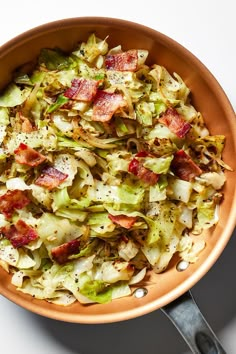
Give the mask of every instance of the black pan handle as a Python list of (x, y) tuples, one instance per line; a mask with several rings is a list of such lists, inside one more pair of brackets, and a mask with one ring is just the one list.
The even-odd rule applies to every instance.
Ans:
[(167, 316), (172, 322), (178, 330), (194, 354), (226, 354), (226, 353), (216, 336), (205, 319), (198, 307), (190, 291), (188, 291), (178, 298), (169, 304), (161, 308), (161, 309)]

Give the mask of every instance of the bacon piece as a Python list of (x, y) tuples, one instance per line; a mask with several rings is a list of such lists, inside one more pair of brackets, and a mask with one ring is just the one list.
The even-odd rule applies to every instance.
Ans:
[(199, 176), (202, 172), (202, 171), (198, 166), (191, 158), (191, 157), (182, 150), (180, 150), (174, 154), (174, 157), (171, 163), (171, 168), (175, 174), (177, 176), (181, 179), (186, 181), (190, 181), (197, 176)]
[(69, 260), (69, 256), (70, 256), (79, 252), (80, 241), (76, 239), (75, 239), (61, 245), (53, 248), (51, 251), (51, 253), (53, 260), (60, 264), (64, 264), (65, 263)]
[(121, 235), (121, 240), (125, 242), (126, 243), (130, 242), (129, 241), (129, 238), (125, 235)]
[(128, 171), (137, 176), (138, 174), (138, 172), (141, 166), (140, 162), (139, 162), (136, 158), (132, 159), (130, 163), (129, 162)]
[(32, 124), (28, 118), (24, 116), (21, 112), (19, 112), (19, 116), (22, 121), (21, 131), (25, 133), (29, 133), (33, 131), (34, 131), (33, 125)]
[(154, 155), (147, 151), (143, 150), (141, 151), (140, 151), (137, 153), (136, 153), (135, 157), (140, 157), (138, 158), (147, 157), (156, 157)]
[(72, 86), (64, 92), (64, 96), (69, 98), (71, 99), (84, 101), (89, 102), (94, 98), (97, 92), (97, 89), (100, 82), (99, 80), (94, 80), (90, 79), (80, 78), (81, 79), (76, 79), (72, 80)]
[(137, 217), (134, 217), (123, 215), (124, 214), (116, 215), (117, 216), (109, 214), (108, 216), (109, 218), (113, 223), (118, 225), (127, 229), (130, 229), (136, 221)]
[(28, 244), (32, 241), (38, 238), (38, 235), (34, 228), (33, 228), (28, 225), (22, 220), (18, 220), (15, 225), (7, 226), (2, 228), (1, 231), (4, 236), (10, 241), (14, 248), (18, 248)]
[(187, 122), (185, 120), (178, 112), (176, 109), (172, 108), (168, 108), (160, 118), (158, 122), (162, 123), (167, 126), (170, 130), (172, 132), (178, 136), (180, 138), (184, 138), (185, 136), (191, 128), (191, 125)]
[(136, 50), (131, 50), (124, 52), (106, 56), (105, 63), (106, 68), (110, 70), (125, 71), (130, 71), (134, 72), (138, 67), (138, 51)]
[(139, 157), (145, 157), (149, 156), (149, 153), (147, 151), (143, 150), (144, 151), (140, 151), (134, 156)]
[(56, 187), (62, 183), (68, 176), (69, 175), (65, 174), (62, 172), (53, 167), (48, 166), (44, 168), (43, 169), (41, 175), (36, 179), (35, 184), (40, 186), (45, 187), (50, 190)]
[(61, 108), (62, 109), (67, 110), (71, 110), (73, 106), (73, 101), (70, 101), (69, 99), (69, 101), (62, 105)]
[(141, 161), (138, 161), (135, 157), (130, 163), (128, 167), (128, 171), (133, 174), (146, 183), (150, 185), (155, 185), (157, 182), (159, 178), (159, 175), (149, 170), (143, 166)]
[(11, 191), (7, 191), (4, 195), (0, 196), (0, 211), (7, 219), (11, 218), (16, 208), (17, 209), (21, 209), (28, 205), (30, 203), (30, 199), (25, 195), (23, 191), (19, 190), (15, 190)]
[(127, 104), (126, 103), (122, 95), (122, 94), (113, 93), (109, 93), (101, 90), (99, 90), (96, 96), (94, 101), (92, 119), (93, 121), (97, 121), (106, 122), (110, 120), (118, 108), (123, 107)]
[(44, 161), (45, 161), (46, 157), (41, 154), (37, 151), (35, 150), (23, 143), (20, 143), (20, 144), (17, 149), (14, 150), (15, 158), (15, 159), (17, 163), (26, 165), (34, 167), (39, 165), (40, 164)]

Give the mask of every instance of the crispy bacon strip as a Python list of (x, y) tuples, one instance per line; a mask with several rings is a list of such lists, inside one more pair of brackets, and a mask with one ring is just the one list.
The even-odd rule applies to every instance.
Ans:
[(143, 166), (141, 161), (137, 161), (139, 160), (135, 158), (133, 159), (132, 159), (128, 167), (128, 171), (133, 174), (146, 183), (150, 185), (155, 185), (157, 182), (159, 178), (159, 175), (149, 170)]
[(171, 163), (171, 168), (175, 174), (177, 176), (181, 179), (186, 181), (190, 181), (197, 176), (199, 176), (202, 172), (202, 171), (199, 167), (191, 158), (191, 157), (182, 150), (179, 150), (179, 151), (175, 153), (174, 157)]
[(136, 50), (130, 50), (125, 52), (106, 56), (105, 63), (106, 68), (110, 70), (125, 71), (133, 71), (137, 70), (138, 66), (138, 51)]
[(133, 226), (136, 221), (137, 217), (133, 217), (124, 215), (123, 214), (119, 215), (113, 215), (109, 214), (108, 216), (109, 218), (113, 223), (118, 225), (127, 229), (129, 229)]
[(178, 136), (180, 138), (184, 138), (185, 136), (191, 128), (191, 125), (187, 122), (185, 120), (178, 112), (176, 109), (172, 108), (168, 108), (160, 118), (158, 122), (162, 123), (167, 126), (170, 130), (172, 132)]
[(81, 78), (80, 79), (76, 79), (72, 80), (72, 86), (64, 92), (64, 96), (74, 100), (79, 100), (89, 102), (94, 98), (97, 92), (97, 89), (100, 81), (96, 80)]
[(53, 260), (60, 264), (64, 264), (65, 263), (69, 260), (69, 256), (70, 256), (79, 252), (80, 241), (76, 239), (75, 239), (61, 245), (52, 249), (51, 252), (51, 253)]
[(115, 93), (110, 93), (100, 90), (98, 90), (97, 94), (94, 101), (93, 109), (92, 120), (97, 121), (106, 122), (110, 120), (115, 112), (116, 112), (118, 108), (123, 107), (127, 104), (126, 103), (122, 95), (123, 94)]
[(62, 183), (68, 176), (69, 175), (65, 174), (62, 172), (53, 167), (47, 166), (42, 171), (41, 175), (36, 179), (35, 184), (46, 188), (50, 190), (56, 187)]
[(46, 157), (38, 152), (27, 145), (21, 142), (17, 149), (14, 150), (15, 158), (15, 159), (17, 163), (26, 165), (34, 167), (39, 165), (40, 164), (45, 161)]
[(11, 191), (7, 191), (4, 195), (0, 196), (0, 211), (7, 219), (11, 218), (16, 208), (17, 209), (21, 209), (28, 205), (30, 203), (30, 199), (26, 196), (24, 192), (20, 190), (15, 190)]
[(10, 241), (14, 248), (18, 248), (28, 244), (32, 241), (38, 238), (38, 235), (35, 229), (26, 224), (23, 220), (18, 220), (15, 225), (8, 226), (1, 229), (2, 234)]

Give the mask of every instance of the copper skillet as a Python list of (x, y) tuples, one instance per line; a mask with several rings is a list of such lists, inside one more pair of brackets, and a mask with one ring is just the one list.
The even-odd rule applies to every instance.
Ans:
[(10, 81), (13, 70), (24, 63), (34, 60), (42, 47), (58, 47), (64, 50), (72, 50), (78, 41), (87, 39), (89, 33), (95, 32), (101, 38), (105, 38), (108, 34), (110, 47), (121, 44), (123, 49), (140, 48), (149, 50), (148, 64), (157, 63), (163, 65), (171, 72), (177, 72), (184, 80), (192, 91), (192, 102), (203, 115), (212, 134), (224, 134), (226, 138), (226, 146), (224, 152), (224, 160), (233, 168), (233, 172), (227, 173), (227, 181), (224, 191), (225, 197), (220, 209), (220, 220), (217, 226), (204, 234), (208, 246), (201, 254), (199, 261), (181, 273), (176, 270), (177, 258), (173, 260), (165, 272), (158, 275), (151, 273), (146, 290), (141, 297), (132, 296), (114, 301), (108, 304), (96, 304), (88, 306), (84, 306), (77, 303), (65, 308), (54, 305), (48, 303), (17, 292), (10, 282), (10, 277), (4, 270), (0, 268), (0, 293), (10, 300), (28, 310), (46, 317), (68, 322), (91, 324), (106, 323), (126, 320), (146, 314), (161, 308), (175, 324), (194, 353), (225, 353), (216, 337), (202, 316), (189, 291), (208, 271), (214, 264), (224, 249), (234, 229), (236, 217), (236, 181), (236, 134), (235, 115), (231, 105), (222, 89), (216, 80), (204, 65), (184, 47), (162, 34), (154, 30), (138, 24), (118, 19), (93, 17), (82, 17), (62, 20), (46, 24), (26, 32), (8, 42), (0, 48), (0, 68), (1, 88)]

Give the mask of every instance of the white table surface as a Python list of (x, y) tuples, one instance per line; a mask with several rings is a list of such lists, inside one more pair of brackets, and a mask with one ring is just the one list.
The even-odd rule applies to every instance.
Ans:
[[(218, 80), (236, 111), (236, 51), (235, 0), (153, 0), (137, 1), (119, 0), (115, 1), (99, 0), (43, 0), (39, 1), (25, 0), (9, 0), (2, 3), (0, 25), (0, 45), (17, 35), (33, 27), (47, 22), (70, 17), (89, 16), (101, 16), (116, 17), (137, 22), (153, 28), (173, 38), (187, 48), (203, 62)], [(128, 354), (180, 354), (188, 352), (188, 348), (177, 331), (160, 310), (139, 318), (119, 323), (99, 325), (85, 325), (65, 323), (41, 317), (20, 308), (6, 299), (0, 296), (0, 352), (6, 354)], [(208, 273), (192, 290), (194, 296), (200, 308), (220, 339), (228, 354), (236, 354), (236, 244), (235, 233), (220, 258)]]

